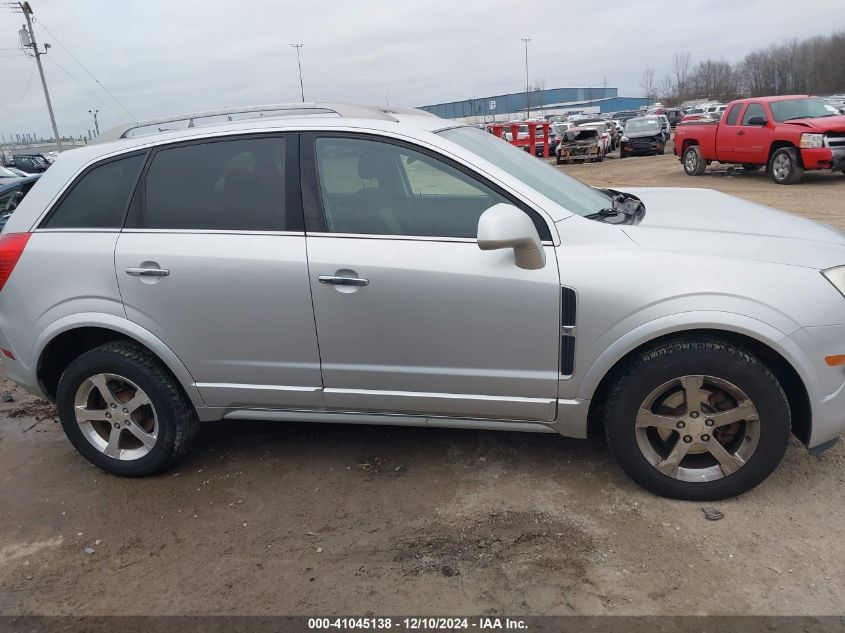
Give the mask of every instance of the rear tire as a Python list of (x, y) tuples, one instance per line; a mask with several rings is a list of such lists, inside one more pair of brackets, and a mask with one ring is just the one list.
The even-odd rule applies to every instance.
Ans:
[(135, 342), (120, 341), (105, 344), (81, 355), (70, 363), (61, 376), (57, 392), (57, 405), (61, 424), (68, 438), (77, 450), (94, 465), (112, 474), (126, 476), (146, 476), (161, 473), (187, 453), (198, 431), (199, 423), (195, 409), (178, 382), (150, 351)]
[(779, 465), (788, 444), (791, 425), (789, 404), (779, 382), (764, 364), (742, 348), (707, 337), (691, 337), (656, 345), (639, 354), (613, 379), (605, 401), (604, 426), (610, 450), (624, 471), (641, 486), (658, 495), (685, 500), (719, 500), (742, 494), (762, 482)]
[(699, 176), (705, 173), (707, 165), (701, 154), (700, 147), (697, 145), (691, 145), (683, 152), (683, 166), (686, 173), (691, 176)]
[(769, 163), (769, 172), (774, 182), (778, 184), (788, 185), (797, 183), (801, 178), (803, 174), (803, 169), (798, 158), (797, 150), (793, 147), (785, 147), (777, 150), (773, 153)]

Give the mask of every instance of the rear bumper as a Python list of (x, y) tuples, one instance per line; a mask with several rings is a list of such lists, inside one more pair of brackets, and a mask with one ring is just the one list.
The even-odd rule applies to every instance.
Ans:
[(822, 147), (823, 148), (805, 149), (801, 149), (801, 156), (804, 169), (810, 170), (819, 169), (825, 169), (840, 170), (845, 169), (845, 149)]

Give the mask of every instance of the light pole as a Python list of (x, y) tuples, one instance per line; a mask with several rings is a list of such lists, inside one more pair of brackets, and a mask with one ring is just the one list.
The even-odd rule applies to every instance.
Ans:
[(526, 83), (526, 106), (527, 108), (526, 119), (530, 118), (530, 102), (529, 85), (528, 62), (528, 44), (532, 39), (529, 37), (525, 37), (520, 39), (525, 43), (525, 61)]
[(95, 109), (96, 110), (90, 110), (89, 108), (88, 112), (93, 116), (97, 136), (99, 136), (98, 115), (99, 110)]
[(51, 101), (40, 57), (49, 49), (50, 44), (45, 44), (45, 52), (39, 51), (32, 26), (31, 18), (33, 11), (29, 2), (18, 2), (19, 9), (24, 15), (26, 20), (26, 24), (21, 30), (21, 44), (25, 47), (31, 48), (37, 64), (44, 93), (52, 128), (56, 140), (57, 150), (62, 151), (61, 137), (59, 135), (55, 119)]
[(304, 91), (302, 75), (302, 71), (300, 57), (300, 50), (303, 46), (302, 42), (289, 44), (296, 49), (297, 53), (297, 59), (299, 71), (299, 76), (301, 91), (301, 99), (303, 103), (305, 102), (304, 95)]

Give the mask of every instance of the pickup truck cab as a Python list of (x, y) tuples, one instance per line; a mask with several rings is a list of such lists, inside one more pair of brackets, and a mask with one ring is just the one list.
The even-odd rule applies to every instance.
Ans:
[(746, 171), (753, 171), (765, 167), (774, 181), (779, 184), (793, 184), (799, 181), (804, 170), (827, 169), (845, 172), (845, 116), (835, 114), (826, 109), (824, 100), (816, 97), (792, 95), (743, 99), (730, 103), (721, 121), (680, 123), (676, 129), (674, 150), (688, 175), (701, 175), (712, 161), (741, 164)]

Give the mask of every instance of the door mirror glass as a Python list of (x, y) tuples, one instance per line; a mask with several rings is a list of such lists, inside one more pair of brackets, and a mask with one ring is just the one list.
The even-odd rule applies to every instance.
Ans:
[(746, 124), (752, 126), (766, 126), (766, 119), (761, 116), (752, 116), (747, 120)]
[(512, 205), (504, 203), (499, 203), (484, 211), (479, 218), (477, 235), (478, 245), (481, 250), (494, 250), (510, 248), (514, 251), (515, 262), (518, 267), (531, 270), (544, 268), (545, 262), (545, 255), (539, 235), (533, 221), (522, 211)]

